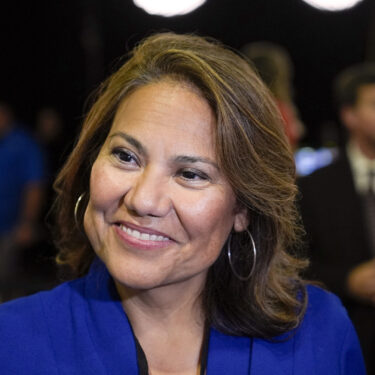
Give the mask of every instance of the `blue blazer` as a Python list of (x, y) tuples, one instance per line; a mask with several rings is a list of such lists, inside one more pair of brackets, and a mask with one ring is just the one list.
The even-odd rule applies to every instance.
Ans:
[[(0, 374), (76, 375), (134, 375), (138, 374), (135, 342), (131, 327), (124, 312), (110, 276), (102, 263), (95, 262), (88, 275), (80, 279), (63, 284), (53, 290), (6, 303), (0, 306)], [(294, 374), (313, 375), (323, 374), (358, 375), (366, 374), (357, 337), (345, 310), (336, 296), (315, 287), (308, 287), (309, 304), (304, 320), (294, 334), (288, 339), (281, 341), (269, 341), (256, 338), (227, 336), (211, 328), (209, 340), (207, 375), (290, 375)]]

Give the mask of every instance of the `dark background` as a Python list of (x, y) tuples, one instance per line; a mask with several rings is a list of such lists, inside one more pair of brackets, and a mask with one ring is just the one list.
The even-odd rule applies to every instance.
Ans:
[(235, 48), (240, 48), (248, 42), (266, 40), (278, 43), (287, 48), (295, 65), (295, 99), (308, 132), (305, 142), (319, 145), (321, 130), (325, 124), (336, 120), (331, 97), (331, 87), (334, 76), (342, 69), (351, 64), (366, 60), (374, 60), (375, 50), (374, 42), (375, 0), (364, 0), (353, 9), (339, 12), (322, 12), (306, 4), (301, 0), (207, 0), (206, 4), (189, 15), (170, 18), (149, 15), (135, 6), (131, 0), (50, 0), (46, 1), (2, 1), (0, 7), (0, 47), (0, 100), (6, 100), (12, 104), (20, 120), (33, 126), (38, 109), (44, 106), (53, 106), (62, 114), (65, 125), (65, 136), (68, 143), (76, 135), (85, 110), (84, 104), (89, 94), (116, 66), (120, 57), (130, 49), (141, 39), (153, 32), (164, 30), (180, 32), (193, 32), (214, 37)]

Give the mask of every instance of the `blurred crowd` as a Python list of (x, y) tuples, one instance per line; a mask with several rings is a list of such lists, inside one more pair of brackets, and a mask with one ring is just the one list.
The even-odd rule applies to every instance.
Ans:
[[(339, 296), (347, 309), (359, 336), (369, 375), (375, 373), (375, 362), (373, 354), (375, 350), (375, 63), (362, 63), (350, 67), (339, 73), (332, 84), (333, 99), (343, 135), (341, 143), (331, 124), (327, 124), (321, 131), (331, 139), (329, 153), (322, 164), (317, 163), (306, 173), (300, 173), (297, 179), (300, 194), (298, 201), (302, 221), (306, 232), (303, 245), (300, 250), (310, 259), (310, 266), (305, 277), (322, 283), (325, 287)], [(260, 42), (250, 44), (244, 47), (243, 51), (258, 71), (263, 80), (268, 86), (274, 97), (284, 121), (285, 131), (292, 148), (296, 153), (297, 171), (305, 172), (304, 168), (299, 169), (298, 148), (305, 132), (305, 127), (300, 119), (293, 99), (292, 78), (293, 67), (290, 57), (285, 49), (281, 46)]]

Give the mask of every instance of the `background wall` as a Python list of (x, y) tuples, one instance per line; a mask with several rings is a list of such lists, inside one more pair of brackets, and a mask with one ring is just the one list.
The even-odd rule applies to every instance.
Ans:
[(149, 15), (135, 6), (131, 0), (45, 0), (41, 1), (2, 1), (0, 7), (0, 99), (8, 101), (13, 105), (20, 119), (32, 126), (38, 109), (47, 105), (52, 106), (62, 113), (66, 129), (64, 133), (68, 142), (74, 138), (84, 112), (84, 104), (89, 94), (108, 73), (112, 71), (122, 56), (141, 39), (154, 31), (169, 30), (180, 32), (193, 32), (214, 37), (235, 48), (240, 48), (248, 42), (263, 40), (273, 41), (287, 48), (295, 64), (295, 98), (303, 120), (308, 129), (307, 143), (316, 144), (320, 143), (320, 131), (325, 123), (335, 120), (331, 97), (331, 85), (333, 77), (345, 66), (368, 59), (375, 59), (375, 30), (371, 25), (375, 24), (375, 0), (365, 0), (351, 10), (333, 13), (320, 11), (309, 6), (300, 0), (211, 0), (191, 14), (170, 19)]

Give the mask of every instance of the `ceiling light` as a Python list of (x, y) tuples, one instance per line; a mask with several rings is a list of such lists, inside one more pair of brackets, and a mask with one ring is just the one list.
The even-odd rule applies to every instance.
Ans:
[(194, 10), (203, 4), (207, 0), (133, 0), (135, 5), (143, 9), (148, 13), (154, 15), (158, 15), (162, 16), (169, 17), (186, 14)]
[(316, 8), (323, 10), (334, 11), (338, 11), (351, 8), (355, 6), (358, 3), (362, 1), (363, 0), (303, 0), (303, 1)]

